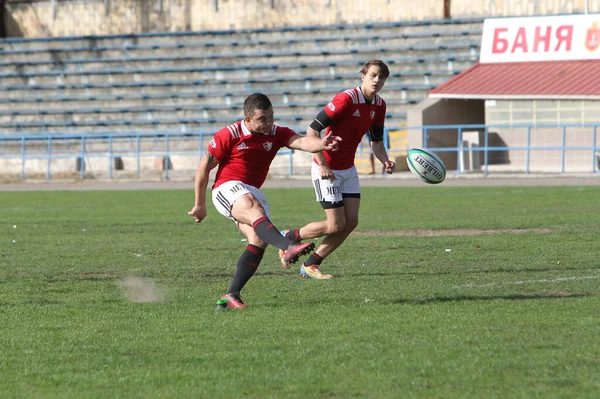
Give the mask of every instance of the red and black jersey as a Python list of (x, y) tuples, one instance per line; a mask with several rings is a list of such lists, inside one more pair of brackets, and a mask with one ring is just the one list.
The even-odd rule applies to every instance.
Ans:
[(208, 147), (208, 152), (220, 161), (213, 188), (227, 181), (236, 180), (260, 188), (266, 179), (270, 166), (279, 149), (288, 146), (290, 138), (297, 134), (289, 128), (273, 125), (270, 134), (253, 134), (248, 130), (243, 121), (239, 121), (218, 131), (214, 136)]
[(324, 110), (333, 121), (331, 125), (327, 127), (325, 134), (331, 133), (342, 138), (337, 151), (323, 151), (325, 159), (331, 169), (340, 170), (351, 168), (354, 164), (356, 150), (364, 135), (374, 126), (384, 126), (386, 111), (386, 103), (377, 93), (371, 103), (367, 103), (359, 87), (336, 94), (330, 103), (325, 106)]

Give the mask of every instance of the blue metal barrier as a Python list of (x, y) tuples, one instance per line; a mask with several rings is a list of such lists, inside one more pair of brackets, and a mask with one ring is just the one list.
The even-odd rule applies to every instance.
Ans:
[[(384, 142), (390, 154), (404, 153), (408, 148), (390, 148), (389, 130), (419, 131), (422, 136), (422, 147), (430, 149), (452, 162), (456, 162), (457, 168), (449, 168), (451, 174), (459, 175), (467, 172), (461, 162), (467, 150), (477, 155), (483, 153), (480, 172), (484, 175), (506, 171), (493, 163), (492, 155), (504, 152), (514, 158), (523, 160), (509, 165), (509, 172), (529, 174), (533, 172), (569, 173), (573, 172), (598, 174), (600, 167), (600, 150), (597, 139), (598, 124), (536, 124), (472, 125), (400, 126), (386, 127)], [(170, 179), (170, 156), (200, 157), (205, 150), (204, 146), (215, 132), (202, 130), (185, 132), (159, 131), (148, 133), (133, 132), (109, 134), (0, 135), (0, 161), (20, 160), (20, 178), (24, 180), (27, 174), (26, 162), (35, 160), (45, 165), (46, 180), (52, 180), (52, 161), (64, 159), (79, 160), (79, 177), (83, 180), (86, 176), (85, 159), (105, 159), (109, 166), (102, 170), (107, 172), (108, 179), (114, 179), (114, 159), (124, 157), (135, 158), (135, 177), (141, 178), (142, 159), (150, 157), (164, 157), (164, 179)], [(463, 142), (463, 134), (468, 131), (479, 132), (483, 145), (466, 149)], [(278, 152), (278, 156), (289, 156), (287, 175), (295, 175), (293, 150), (283, 149)], [(364, 139), (357, 149), (357, 155), (369, 155), (370, 147)], [(502, 143), (489, 145), (492, 132), (502, 138)], [(552, 160), (548, 161), (540, 157), (549, 155)], [(5, 166), (2, 173), (11, 173)]]
[[(490, 165), (489, 156), (490, 152), (498, 151), (515, 152), (522, 151), (526, 153), (523, 172), (527, 174), (531, 173), (532, 165), (532, 154), (543, 151), (560, 152), (559, 168), (561, 173), (567, 173), (566, 166), (566, 159), (567, 155), (576, 151), (583, 151), (588, 152), (591, 160), (591, 167), (586, 171), (597, 174), (599, 170), (600, 150), (597, 144), (597, 128), (600, 123), (589, 123), (585, 124), (521, 124), (473, 125), (440, 125), (403, 128), (409, 130), (423, 130), (423, 147), (432, 149), (436, 152), (455, 152), (459, 158), (461, 152), (465, 151), (463, 144), (463, 133), (467, 130), (483, 132), (483, 145), (469, 150), (478, 153), (483, 152), (484, 156), (483, 169), (483, 174), (487, 175), (490, 171)], [(497, 130), (502, 131), (505, 137), (519, 130), (526, 130), (524, 145), (489, 146), (490, 130)], [(456, 146), (432, 146), (429, 142), (431, 133), (440, 130), (455, 130), (457, 135)], [(556, 139), (550, 144), (542, 144), (532, 143), (532, 129), (543, 131), (539, 135), (547, 141), (552, 129), (560, 129), (560, 140)], [(570, 136), (576, 133), (583, 134), (583, 144), (579, 143)], [(454, 174), (460, 174), (466, 171), (457, 168)], [(543, 133), (544, 129), (549, 133)]]

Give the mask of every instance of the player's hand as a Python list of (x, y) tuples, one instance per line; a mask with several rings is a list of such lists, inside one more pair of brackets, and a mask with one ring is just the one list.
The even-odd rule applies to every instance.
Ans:
[(342, 138), (338, 136), (335, 136), (330, 133), (326, 135), (325, 135), (322, 140), (322, 144), (325, 150), (333, 151), (337, 151), (338, 149), (338, 142), (342, 141)]
[(187, 214), (195, 218), (196, 223), (199, 223), (207, 216), (206, 207), (204, 206), (195, 205), (189, 213)]
[(320, 171), (321, 179), (324, 180), (330, 180), (332, 181), (336, 179), (335, 175), (334, 174), (327, 164), (323, 164), (321, 165), (320, 166)]
[(384, 163), (384, 169), (388, 174), (392, 174), (394, 170), (396, 165), (395, 162), (391, 161), (388, 161)]

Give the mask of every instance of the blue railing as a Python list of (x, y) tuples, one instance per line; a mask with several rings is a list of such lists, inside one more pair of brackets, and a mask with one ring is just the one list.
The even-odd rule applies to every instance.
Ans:
[[(452, 125), (421, 126), (411, 127), (388, 127), (385, 132), (385, 143), (391, 156), (404, 154), (408, 148), (397, 146), (389, 134), (389, 130), (399, 130), (407, 132), (418, 131), (422, 138), (422, 144), (411, 142), (411, 146), (419, 146), (433, 150), (444, 159), (450, 171), (455, 175), (476, 171), (487, 174), (507, 171), (528, 174), (534, 172), (568, 173), (575, 172), (596, 174), (599, 170), (600, 148), (597, 141), (598, 124), (559, 124)], [(36, 174), (44, 174), (49, 181), (58, 167), (55, 162), (62, 160), (77, 160), (79, 177), (84, 180), (86, 173), (86, 163), (96, 162), (96, 170), (102, 170), (110, 180), (114, 178), (115, 160), (125, 158), (129, 161), (127, 170), (140, 179), (143, 168), (142, 162), (152, 158), (161, 157), (164, 161), (163, 170), (165, 180), (170, 178), (171, 158), (177, 156), (191, 160), (186, 169), (191, 169), (203, 153), (214, 132), (210, 131), (192, 131), (182, 132), (158, 131), (149, 133), (130, 132), (110, 134), (91, 134), (9, 135), (0, 136), (0, 162), (2, 166), (0, 174), (19, 175), (24, 181), (33, 168)], [(278, 158), (287, 157), (287, 171), (279, 171), (291, 176), (296, 174), (293, 150), (282, 149), (278, 154)], [(369, 155), (370, 148), (364, 140), (357, 150), (357, 156)]]
[[(562, 173), (567, 173), (566, 162), (568, 155), (574, 155), (571, 164), (577, 164), (576, 171), (597, 173), (600, 168), (600, 148), (597, 144), (597, 135), (599, 123), (590, 123), (586, 124), (534, 124), (460, 125), (443, 125), (416, 127), (409, 127), (408, 130), (412, 129), (423, 130), (423, 147), (432, 148), (437, 152), (456, 152), (458, 159), (466, 151), (470, 151), (476, 154), (483, 153), (482, 171), (486, 176), (490, 171), (490, 153), (497, 152), (515, 153), (521, 151), (525, 152), (525, 158), (523, 162), (523, 171), (528, 175), (532, 170), (532, 154), (543, 151), (545, 152), (558, 153), (558, 165), (550, 165), (546, 168), (537, 168), (540, 172), (555, 171)], [(430, 142), (432, 138), (439, 140), (440, 131), (447, 135), (449, 131), (454, 131), (456, 135), (456, 146), (442, 146), (434, 145)], [(463, 138), (466, 131), (479, 132), (483, 139), (483, 143), (466, 149)], [(490, 134), (499, 132), (505, 142), (510, 135), (514, 144), (504, 145), (490, 145)], [(465, 171), (458, 167), (455, 173), (459, 174)], [(588, 161), (580, 158), (587, 155)], [(588, 167), (580, 167), (588, 162)], [(535, 141), (532, 143), (535, 134)]]
[[(19, 174), (22, 181), (26, 179), (28, 161), (44, 161), (46, 166), (44, 172), (47, 180), (51, 180), (53, 172), (53, 161), (62, 160), (77, 160), (79, 177), (83, 180), (89, 170), (84, 164), (95, 159), (105, 159), (107, 163), (103, 172), (107, 173), (108, 180), (113, 178), (115, 168), (114, 161), (121, 158), (130, 158), (134, 159), (135, 176), (140, 179), (142, 170), (142, 159), (158, 157), (164, 159), (164, 178), (169, 180), (171, 167), (170, 160), (172, 156), (200, 157), (205, 151), (205, 146), (215, 134), (212, 130), (191, 132), (168, 132), (100, 134), (11, 135), (0, 136), (0, 161), (7, 160), (18, 160), (20, 164)], [(278, 156), (289, 156), (289, 175), (293, 175), (293, 150), (283, 149), (278, 152)], [(3, 167), (0, 174), (17, 174)], [(39, 174), (41, 169), (38, 163), (35, 172)], [(56, 147), (62, 148), (56, 152)], [(90, 148), (92, 146), (100, 148)]]

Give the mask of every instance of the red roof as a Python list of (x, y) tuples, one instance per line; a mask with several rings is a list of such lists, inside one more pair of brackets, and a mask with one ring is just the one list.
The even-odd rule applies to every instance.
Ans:
[(477, 64), (430, 91), (429, 98), (506, 99), (530, 99), (534, 98), (553, 99), (600, 99), (600, 60), (578, 60), (574, 61), (561, 61)]

